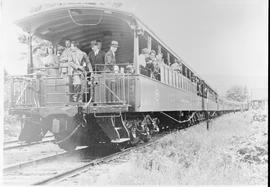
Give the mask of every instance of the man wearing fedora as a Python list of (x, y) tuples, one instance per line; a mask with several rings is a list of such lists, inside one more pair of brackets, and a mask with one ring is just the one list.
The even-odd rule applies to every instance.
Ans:
[(117, 50), (117, 49), (119, 46), (117, 41), (112, 41), (110, 46), (110, 50), (105, 54), (105, 64), (106, 66), (105, 71), (113, 71), (113, 66), (117, 64), (116, 63), (115, 53)]
[(88, 55), (90, 62), (94, 71), (103, 71), (104, 62), (105, 58), (105, 52), (101, 50), (101, 41), (99, 41), (93, 40), (95, 41), (91, 41), (91, 48), (92, 50)]

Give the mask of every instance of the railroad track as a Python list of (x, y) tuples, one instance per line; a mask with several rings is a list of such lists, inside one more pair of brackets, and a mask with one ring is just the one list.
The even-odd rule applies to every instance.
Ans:
[[(12, 183), (13, 185), (15, 178), (19, 185), (20, 184), (26, 184), (34, 180), (35, 180), (37, 174), (42, 176), (47, 174), (51, 171), (49, 171), (45, 169), (49, 167), (48, 164), (51, 165), (51, 170), (53, 167), (55, 171), (52, 172), (53, 175), (59, 168), (54, 167), (57, 162), (59, 162), (58, 164), (61, 168), (61, 163), (71, 163), (70, 159), (71, 160), (75, 158), (80, 158), (80, 155), (84, 155), (87, 150), (87, 147), (83, 147), (79, 148), (71, 152), (66, 152), (64, 151), (56, 154), (52, 154), (48, 156), (38, 158), (34, 160), (15, 164), (7, 166), (3, 169), (3, 180), (7, 182), (8, 183)], [(29, 176), (29, 171), (34, 171), (30, 174)], [(42, 175), (40, 174), (43, 173)]]
[(82, 151), (79, 149), (72, 152), (67, 152), (63, 151), (63, 152), (51, 155), (45, 157), (41, 157), (34, 160), (23, 162), (15, 164), (10, 165), (5, 167), (3, 170), (3, 172), (11, 172), (16, 171), (20, 169), (24, 169), (24, 168), (33, 166), (39, 164), (45, 163), (49, 161), (51, 161), (55, 159), (63, 158), (67, 156), (69, 156), (78, 152), (78, 151)]
[[(139, 146), (128, 148), (120, 152), (117, 152), (113, 154), (103, 157), (88, 161), (83, 165), (73, 169), (69, 170), (48, 178), (32, 184), (35, 185), (43, 185), (52, 184), (63, 181), (86, 172), (92, 167), (99, 164), (111, 162), (120, 158), (128, 154), (132, 151), (134, 151), (145, 148), (151, 146), (155, 143), (161, 138), (171, 133), (177, 132), (179, 130), (186, 129), (190, 127), (189, 125), (187, 126), (179, 129), (175, 129), (171, 131), (167, 131), (157, 135), (158, 136), (153, 137), (149, 142), (142, 144), (137, 145)], [(207, 120), (203, 119), (202, 119), (197, 123), (196, 123), (191, 126), (197, 125)]]
[[(77, 150), (73, 152), (66, 152), (59, 154), (43, 158), (38, 159), (28, 162), (18, 164), (6, 167), (3, 171), (4, 176), (3, 177), (4, 183), (12, 183), (16, 182), (19, 184), (23, 184), (42, 185), (56, 183), (61, 181), (66, 180), (87, 171), (92, 167), (99, 164), (111, 162), (120, 158), (130, 153), (130, 152), (145, 148), (150, 146), (157, 142), (161, 138), (169, 134), (177, 131), (180, 129), (175, 129), (171, 131), (166, 131), (153, 137), (148, 143), (139, 144), (138, 146), (128, 148), (120, 152), (111, 151), (101, 154), (87, 156), (87, 158), (82, 158), (82, 155), (87, 155), (87, 151), (90, 148), (86, 148), (81, 150)], [(99, 151), (100, 149), (104, 149), (104, 145), (93, 152)], [(189, 126), (185, 127), (188, 128)]]
[[(148, 143), (140, 144), (137, 146), (128, 148), (120, 152), (118, 152), (114, 149), (109, 150), (105, 147), (99, 148), (92, 152), (97, 152), (101, 149), (106, 150), (102, 154), (98, 153), (95, 155), (88, 155), (89, 148), (84, 148), (70, 152), (66, 152), (59, 154), (37, 159), (32, 161), (22, 163), (5, 167), (3, 170), (3, 181), (8, 184), (10, 183), (14, 184), (15, 179), (17, 184), (30, 184), (35, 185), (50, 184), (57, 181), (76, 175), (88, 169), (92, 166), (106, 162), (109, 162), (117, 159), (122, 156), (129, 154), (131, 151), (140, 149), (146, 147), (150, 146), (162, 137), (168, 134), (170, 132), (166, 132), (155, 137)], [(82, 155), (86, 155), (86, 158), (82, 158)], [(61, 168), (64, 164), (66, 167)]]
[(92, 167), (99, 164), (106, 163), (116, 160), (128, 154), (132, 151), (135, 151), (143, 148), (148, 147), (155, 143), (156, 143), (157, 140), (164, 136), (168, 134), (167, 132), (166, 134), (164, 134), (147, 143), (141, 144), (135, 147), (131, 147), (124, 150), (123, 151), (114, 153), (110, 155), (92, 160), (87, 162), (83, 165), (78, 167), (64, 172), (54, 176), (38, 182), (32, 184), (35, 185), (43, 185), (50, 184), (64, 180), (75, 176), (85, 172), (89, 170)]
[(52, 135), (48, 136), (45, 136), (42, 141), (33, 142), (29, 143), (22, 142), (18, 140), (16, 140), (4, 142), (4, 146), (3, 150), (7, 150), (19, 148), (24, 147), (40, 144), (42, 144), (52, 142), (54, 141), (54, 136)]

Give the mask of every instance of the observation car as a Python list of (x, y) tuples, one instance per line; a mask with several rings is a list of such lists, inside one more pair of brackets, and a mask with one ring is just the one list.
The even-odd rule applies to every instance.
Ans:
[[(43, 137), (48, 130), (53, 133), (59, 146), (66, 150), (73, 150), (79, 145), (92, 145), (98, 143), (107, 143), (119, 146), (125, 146), (129, 144), (136, 144), (140, 141), (147, 141), (154, 133), (185, 124), (191, 124), (208, 116), (218, 115), (224, 112), (243, 110), (247, 108), (241, 103), (235, 103), (227, 101), (219, 97), (216, 91), (204, 80), (185, 62), (157, 36), (137, 17), (131, 13), (117, 9), (89, 4), (73, 4), (52, 7), (38, 11), (16, 22), (28, 35), (29, 57), (29, 66), (27, 75), (12, 77), (10, 112), (20, 116), (22, 124), (22, 129), (19, 139), (26, 141), (34, 141)], [(59, 47), (64, 45), (66, 39), (79, 42), (79, 48), (88, 54), (90, 50), (90, 40), (102, 40), (102, 51), (108, 51), (111, 40), (117, 40), (120, 46), (116, 52), (116, 66), (122, 71), (96, 71), (89, 73), (81, 72), (83, 91), (80, 93), (83, 101), (72, 101), (74, 93), (72, 82), (73, 75), (63, 75), (59, 72), (68, 67), (57, 66), (52, 68), (57, 70), (58, 75), (52, 76), (45, 73), (39, 75), (36, 71), (47, 71), (50, 67), (34, 68), (33, 63), (33, 50), (32, 42), (33, 36), (49, 41), (53, 47), (55, 53)], [(140, 51), (145, 48), (155, 50), (158, 54), (162, 53), (164, 62), (159, 67), (159, 79), (142, 74), (138, 61)], [(175, 60), (179, 60), (182, 65), (182, 73), (174, 71), (170, 66)], [(106, 64), (97, 64), (102, 67)]]

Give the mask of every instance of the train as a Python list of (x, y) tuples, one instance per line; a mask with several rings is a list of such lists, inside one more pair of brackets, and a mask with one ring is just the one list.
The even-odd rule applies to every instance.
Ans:
[[(132, 13), (116, 8), (102, 6), (95, 4), (69, 4), (50, 7), (37, 11), (16, 22), (27, 34), (29, 60), (28, 71), (26, 75), (15, 75), (11, 77), (11, 103), (8, 112), (18, 115), (22, 125), (19, 139), (28, 142), (40, 140), (49, 131), (54, 135), (56, 143), (64, 150), (71, 151), (78, 146), (84, 145), (89, 146), (97, 144), (109, 144), (121, 148), (131, 145), (135, 145), (142, 141), (147, 142), (156, 133), (184, 125), (191, 125), (203, 119), (209, 118), (227, 112), (247, 110), (248, 104), (230, 101), (223, 98), (185, 62), (156, 35), (137, 17)], [(90, 51), (90, 41), (99, 39), (102, 43), (102, 50), (107, 51), (112, 40), (118, 41), (120, 46), (116, 53), (116, 66), (122, 71), (99, 72), (95, 71), (91, 73), (81, 72), (83, 78), (81, 83), (84, 88), (80, 94), (84, 98), (80, 101), (73, 101), (71, 96), (75, 94), (72, 84), (72, 75), (63, 75), (59, 72), (67, 67), (53, 67), (59, 73), (53, 76), (35, 73), (33, 65), (33, 36), (50, 42), (56, 54), (58, 46), (64, 46), (64, 42), (67, 38), (73, 41), (78, 41), (80, 49), (86, 53)], [(138, 61), (140, 51), (145, 48), (164, 54), (164, 64), (160, 64), (160, 79), (158, 80), (150, 76), (142, 75)], [(176, 72), (169, 66), (176, 60), (181, 60), (183, 72)], [(45, 72), (48, 67), (42, 68)]]

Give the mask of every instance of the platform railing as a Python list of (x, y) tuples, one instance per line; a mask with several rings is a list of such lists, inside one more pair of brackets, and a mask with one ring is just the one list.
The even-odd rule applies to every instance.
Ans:
[(135, 71), (134, 65), (130, 63), (119, 63), (117, 64), (95, 64), (94, 69), (94, 74), (108, 73), (112, 73), (119, 74), (117, 73), (128, 74), (133, 74)]
[(128, 104), (129, 102), (129, 90), (130, 76), (131, 75), (127, 74), (105, 73), (107, 74), (94, 75), (94, 94), (93, 103), (99, 105), (107, 105), (105, 104), (112, 105), (119, 105)]
[(20, 76), (12, 76), (10, 77), (11, 81), (11, 90), (10, 94), (11, 98), (11, 108), (18, 107), (22, 108), (29, 107), (38, 107), (40, 106), (39, 97), (39, 85), (35, 78), (33, 76), (29, 75), (26, 76), (22, 75)]
[[(119, 64), (117, 69), (113, 72), (108, 70), (100, 72), (77, 71), (70, 73), (68, 67), (52, 68), (48, 67), (42, 68), (37, 68), (33, 69), (33, 73), (30, 75), (13, 77), (11, 86), (12, 106), (16, 108), (21, 107), (41, 107), (61, 105), (85, 104), (89, 105), (91, 103), (97, 105), (124, 105), (129, 103), (129, 92), (130, 76), (133, 72), (132, 66), (129, 64)], [(80, 76), (81, 88), (79, 91), (75, 90), (74, 79), (75, 76)], [(49, 74), (48, 70), (55, 70), (55, 74)]]

